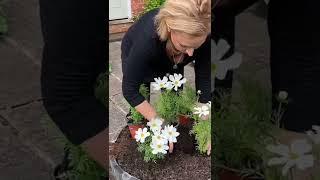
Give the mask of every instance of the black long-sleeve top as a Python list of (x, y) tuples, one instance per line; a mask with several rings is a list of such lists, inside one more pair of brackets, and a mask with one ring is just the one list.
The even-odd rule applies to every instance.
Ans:
[(102, 1), (84, 1), (40, 0), (40, 13), (44, 44), (41, 79), (42, 93), (44, 100), (43, 104), (51, 118), (71, 142), (75, 144), (79, 144), (91, 137), (97, 134), (106, 128), (108, 124), (106, 107), (96, 99), (94, 92), (94, 87), (97, 76), (101, 73), (106, 71), (107, 63), (106, 26), (106, 21), (107, 17), (106, 10), (106, 2)]
[(121, 59), (122, 57), (123, 79), (122, 88), (124, 97), (128, 101), (130, 105), (134, 107), (142, 103), (145, 99), (139, 92), (139, 87), (141, 83), (154, 81), (153, 77), (163, 77), (168, 73), (170, 74), (183, 72), (183, 67), (195, 59), (195, 75), (196, 89), (201, 90), (202, 94), (200, 96), (199, 101), (203, 103), (207, 102), (211, 100), (211, 78), (210, 41), (210, 37), (209, 35), (205, 42), (201, 47), (195, 50), (192, 57), (186, 57), (183, 62), (178, 64), (178, 69), (174, 71), (173, 67), (174, 63), (169, 58), (166, 53), (166, 42), (159, 41), (159, 37), (156, 32), (156, 28), (154, 22), (154, 18), (159, 10), (155, 9), (147, 13), (143, 16), (134, 24), (130, 27), (123, 39), (121, 48), (122, 52)]

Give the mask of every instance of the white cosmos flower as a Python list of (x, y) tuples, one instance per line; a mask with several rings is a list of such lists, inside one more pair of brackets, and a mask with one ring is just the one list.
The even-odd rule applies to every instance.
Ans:
[(308, 153), (312, 150), (312, 146), (306, 142), (308, 141), (304, 139), (300, 139), (302, 140), (297, 140), (293, 141), (290, 147), (290, 148), (286, 145), (281, 144), (275, 145), (269, 145), (267, 146), (267, 150), (276, 154), (280, 155), (280, 157), (276, 157), (272, 158), (268, 161), (268, 165), (270, 166), (277, 165), (284, 165), (282, 169), (282, 175), (285, 176), (290, 168), (297, 166), (298, 169), (303, 170), (309, 167), (312, 167), (314, 162), (314, 158), (312, 154), (306, 154)]
[(211, 88), (214, 92), (214, 88), (215, 78), (222, 80), (224, 79), (229, 69), (230, 70), (235, 69), (239, 67), (242, 61), (242, 57), (240, 53), (235, 53), (230, 57), (226, 59), (222, 60), (223, 56), (227, 53), (230, 48), (230, 45), (225, 40), (221, 39), (220, 39), (216, 45), (215, 40), (211, 40), (211, 70), (212, 68), (211, 75)]
[(156, 78), (154, 78), (155, 82), (152, 83), (152, 85), (156, 91), (167, 88), (168, 84), (168, 79), (165, 75), (161, 81), (161, 78), (160, 77)]
[(152, 143), (155, 143), (160, 142), (164, 144), (167, 144), (168, 142), (168, 141), (164, 135), (157, 131), (158, 132), (154, 132), (154, 135), (152, 137)]
[(312, 128), (313, 129), (306, 132), (307, 134), (311, 139), (314, 143), (315, 144), (320, 144), (320, 126), (314, 125), (313, 124)]
[(210, 109), (211, 107), (211, 101), (208, 101), (207, 105), (208, 105)]
[(161, 130), (161, 126), (163, 123), (161, 119), (157, 118), (156, 118), (152, 120), (147, 123), (147, 126), (149, 126), (152, 132), (160, 131)]
[(175, 127), (174, 128), (172, 124), (171, 126), (165, 126), (165, 128), (161, 131), (163, 135), (169, 142), (169, 143), (173, 143), (177, 142), (177, 141), (176, 137), (179, 136), (180, 133), (178, 132), (177, 131)]
[(186, 78), (182, 78), (184, 77), (180, 74), (178, 74), (174, 73), (174, 75), (170, 75), (169, 78), (171, 81), (172, 83), (171, 84), (174, 88), (176, 92), (180, 86), (181, 87), (182, 84), (186, 83)]
[(193, 113), (195, 114), (199, 114), (197, 115), (201, 118), (203, 116), (209, 115), (210, 111), (208, 105), (204, 105), (200, 107), (195, 107), (194, 110), (197, 110)]
[(149, 136), (150, 136), (150, 134), (147, 129), (148, 128), (143, 128), (143, 131), (140, 127), (137, 132), (136, 130), (136, 133), (135, 138), (137, 142), (141, 141), (139, 142), (143, 143), (145, 142), (145, 138)]
[(168, 151), (169, 147), (167, 144), (163, 144), (162, 142), (156, 141), (152, 143), (150, 144), (152, 145), (150, 145), (152, 149), (152, 153), (155, 154), (161, 153), (166, 154), (167, 154), (167, 149)]

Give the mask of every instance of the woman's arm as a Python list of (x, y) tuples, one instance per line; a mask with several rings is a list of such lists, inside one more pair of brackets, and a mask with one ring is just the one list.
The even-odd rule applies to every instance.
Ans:
[(140, 94), (139, 89), (141, 84), (144, 83), (144, 79), (146, 78), (146, 73), (150, 68), (149, 63), (150, 65), (150, 60), (154, 59), (155, 50), (152, 41), (148, 42), (147, 38), (136, 42), (140, 42), (138, 43), (131, 44), (131, 47), (127, 47), (123, 47), (123, 49), (130, 48), (130, 53), (122, 60), (124, 64), (123, 67), (123, 76), (122, 89), (124, 97), (131, 106), (136, 108), (136, 110), (142, 114), (146, 119), (150, 120), (156, 116), (156, 112), (149, 102)]

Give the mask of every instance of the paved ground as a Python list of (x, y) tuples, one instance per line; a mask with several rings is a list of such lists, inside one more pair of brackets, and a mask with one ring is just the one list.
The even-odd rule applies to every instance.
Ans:
[(42, 105), (40, 90), (40, 68), (42, 43), (38, 11), (38, 0), (10, 0), (5, 3), (5, 11), (8, 17), (9, 25), (9, 34), (4, 39), (0, 40), (0, 80), (1, 84), (0, 89), (0, 180), (33, 180), (37, 179), (41, 180), (52, 179), (52, 169), (60, 160), (62, 156), (62, 144), (58, 144), (58, 140), (61, 135), (54, 125), (50, 123), (49, 119)]

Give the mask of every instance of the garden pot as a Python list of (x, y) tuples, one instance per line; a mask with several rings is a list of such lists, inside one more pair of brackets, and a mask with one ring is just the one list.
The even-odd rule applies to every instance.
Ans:
[(136, 131), (138, 131), (139, 128), (142, 128), (143, 130), (144, 126), (143, 124), (136, 124), (128, 123), (128, 126), (131, 136), (132, 139), (135, 139)]
[(178, 118), (179, 125), (180, 124), (182, 125), (185, 126), (191, 123), (192, 120), (189, 116), (185, 115), (179, 115)]
[(157, 163), (151, 162), (148, 163), (144, 161), (142, 154), (137, 150), (137, 142), (133, 141), (129, 139), (130, 133), (128, 129), (124, 128), (120, 133), (115, 143), (109, 144), (109, 158), (110, 166), (112, 170), (110, 174), (116, 180), (134, 180), (155, 179), (157, 176), (157, 179), (202, 179), (206, 180), (211, 178), (211, 157), (207, 156), (201, 156), (198, 154), (193, 155), (189, 155), (184, 153), (180, 150), (176, 149), (171, 154), (167, 154), (165, 158), (156, 162)]

